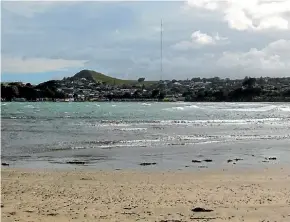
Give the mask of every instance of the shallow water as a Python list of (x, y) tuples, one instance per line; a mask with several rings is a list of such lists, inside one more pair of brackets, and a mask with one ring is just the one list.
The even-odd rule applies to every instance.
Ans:
[[(157, 165), (146, 167), (152, 169), (173, 169), (192, 170), (204, 165), (209, 168), (224, 167), (263, 167), (272, 164), (290, 164), (290, 103), (108, 103), (1, 103), (2, 135), (1, 141), (2, 149), (2, 161), (17, 167), (31, 167), (58, 168), (77, 167), (64, 162), (73, 160), (86, 161), (86, 167), (102, 169), (144, 169), (139, 164), (143, 162), (156, 162)], [(209, 158), (214, 162), (195, 164), (190, 161), (194, 159), (200, 160)], [(243, 158), (234, 165), (226, 160), (234, 158)], [(277, 157), (276, 161), (263, 162), (268, 157)]]

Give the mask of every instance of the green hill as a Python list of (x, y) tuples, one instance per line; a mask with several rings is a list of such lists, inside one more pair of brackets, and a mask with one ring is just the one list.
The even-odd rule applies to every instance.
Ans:
[[(84, 78), (95, 81), (96, 82), (103, 82), (107, 84), (114, 85), (119, 85), (128, 84), (130, 85), (139, 83), (138, 82), (138, 80), (125, 80), (111, 77), (101, 73), (91, 70), (82, 70), (73, 76), (72, 79), (77, 79)], [(146, 85), (148, 85), (156, 83), (156, 81), (144, 81), (143, 83)]]

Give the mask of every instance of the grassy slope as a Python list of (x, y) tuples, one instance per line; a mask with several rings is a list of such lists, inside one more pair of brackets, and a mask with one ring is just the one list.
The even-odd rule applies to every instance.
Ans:
[[(110, 85), (116, 84), (114, 85), (131, 84), (135, 84), (139, 82), (136, 80), (124, 80), (116, 78), (111, 77), (103, 74), (101, 73), (96, 72), (92, 70), (82, 70), (73, 77), (84, 78), (82, 77), (86, 78), (89, 77), (93, 78), (96, 82), (105, 82), (108, 84), (112, 84)], [(147, 85), (156, 83), (156, 81), (145, 81), (144, 84)]]

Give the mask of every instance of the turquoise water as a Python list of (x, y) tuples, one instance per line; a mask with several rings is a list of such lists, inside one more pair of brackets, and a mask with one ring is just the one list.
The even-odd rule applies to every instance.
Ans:
[(289, 117), (290, 108), (289, 104), (277, 104), (265, 103), (267, 104), (253, 103), (2, 103), (2, 119), (7, 119), (11, 118), (20, 119), (38, 119), (42, 120), (60, 118), (83, 119), (90, 119), (98, 121), (102, 120), (111, 121), (143, 121), (166, 120), (209, 120), (213, 119), (218, 120), (236, 120), (258, 118), (283, 117)]
[[(290, 160), (289, 146), (290, 138), (290, 103), (112, 103), (108, 102), (94, 103), (1, 103), (2, 161), (8, 162), (12, 165), (20, 167), (70, 167), (65, 161), (78, 160), (87, 162), (85, 167), (100, 168), (138, 168), (141, 162), (154, 162), (158, 163), (152, 168), (161, 169), (195, 169), (199, 166), (191, 163), (192, 159), (210, 158), (214, 161), (205, 167), (234, 167), (226, 162), (228, 158), (244, 158), (236, 166), (244, 167), (271, 164), (288, 164)], [(275, 156), (279, 159), (275, 162), (263, 162), (268, 156)]]

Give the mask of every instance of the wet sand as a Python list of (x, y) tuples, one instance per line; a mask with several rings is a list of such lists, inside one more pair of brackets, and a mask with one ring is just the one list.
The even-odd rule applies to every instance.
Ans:
[[(276, 221), (283, 222), (290, 221), (290, 167), (277, 169), (251, 170), (232, 170), (228, 171), (203, 169), (199, 172), (162, 172), (118, 171), (95, 171), (91, 170), (81, 171), (77, 170), (67, 171), (52, 171), (2, 168), (2, 175), (1, 188), (2, 194), (1, 201), (2, 221), (142, 221), (233, 221)], [(193, 207), (200, 207), (212, 210), (211, 212), (191, 212)]]

